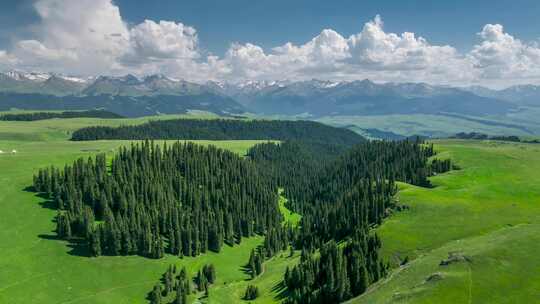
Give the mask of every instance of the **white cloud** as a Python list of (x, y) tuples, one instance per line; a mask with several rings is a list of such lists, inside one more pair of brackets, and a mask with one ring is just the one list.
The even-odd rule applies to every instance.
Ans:
[(320, 77), (315, 72), (327, 69), (334, 70), (341, 60), (345, 59), (349, 56), (347, 40), (335, 31), (329, 29), (325, 29), (317, 36), (305, 44), (297, 46), (289, 42), (281, 46), (271, 49), (268, 54), (260, 47), (251, 43), (241, 44), (234, 44), (230, 47), (222, 61), (230, 67), (228, 76), (234, 79), (240, 79), (244, 78), (253, 79), (277, 79), (282, 78), (294, 79), (314, 77)]
[(431, 45), (422, 37), (416, 37), (414, 33), (409, 32), (405, 32), (400, 35), (384, 32), (382, 19), (377, 15), (373, 21), (366, 23), (362, 31), (359, 33), (350, 37), (349, 42), (351, 46), (352, 62), (373, 70), (419, 70), (430, 68), (438, 60), (451, 59), (457, 57), (457, 52), (453, 47), (447, 46), (435, 46)]
[(405, 32), (400, 34), (385, 32), (382, 20), (379, 16), (364, 24), (360, 32), (347, 38), (331, 29), (325, 29), (317, 36), (302, 44), (289, 43), (266, 50), (252, 43), (233, 43), (222, 57), (208, 55), (200, 48), (196, 29), (176, 21), (158, 21), (146, 20), (130, 27), (122, 18), (119, 7), (110, 0), (39, 0), (33, 5), (41, 20), (34, 27), (34, 37), (14, 43), (9, 50), (0, 51), (0, 68), (34, 69), (85, 75), (134, 73), (138, 74), (161, 73), (196, 81), (215, 80), (270, 79), (357, 79), (368, 78), (380, 81), (421, 81), (443, 84), (467, 84), (471, 83), (490, 84), (540, 81), (540, 48), (536, 44), (523, 42), (504, 31), (501, 25), (486, 25), (479, 34), (481, 40), (469, 53), (461, 53), (450, 45), (433, 45), (426, 39), (411, 32)]
[(15, 57), (4, 50), (0, 50), (0, 68), (7, 69), (14, 67), (18, 62), (18, 61)]
[(75, 51), (67, 49), (53, 49), (49, 48), (40, 42), (36, 40), (24, 40), (17, 42), (15, 48), (15, 53), (19, 59), (23, 61), (26, 65), (39, 65), (44, 62), (63, 61), (72, 61), (78, 59), (78, 55)]
[(540, 79), (540, 47), (536, 44), (526, 44), (509, 34), (504, 32), (503, 26), (499, 24), (487, 24), (478, 35), (482, 38), (482, 42), (474, 47), (468, 56), (475, 65), (475, 68), (481, 72), (480, 77), (487, 79), (513, 80), (523, 78)]
[(130, 30), (130, 36), (131, 50), (134, 56), (151, 59), (169, 59), (174, 58), (193, 59), (199, 57), (198, 44), (198, 39), (194, 28), (178, 23), (167, 21), (161, 21), (157, 23), (151, 20), (146, 20), (142, 23), (137, 25)]
[(346, 39), (338, 33), (329, 29), (325, 29), (316, 37), (301, 46), (290, 43), (274, 48), (267, 54), (261, 47), (248, 43), (243, 45), (233, 44), (223, 59), (232, 66), (231, 77), (260, 78), (270, 79), (281, 78), (336, 78), (355, 79), (367, 77), (377, 80), (416, 81), (425, 81), (430, 82), (435, 79), (439, 82), (448, 83), (462, 81), (470, 77), (472, 64), (454, 48), (449, 46), (435, 46), (428, 43), (424, 38), (416, 37), (414, 33), (406, 32), (400, 35), (384, 32), (381, 18), (377, 15), (374, 20), (365, 24), (361, 32)]
[(81, 0), (73, 1), (51, 0), (38, 0), (34, 5), (35, 10), (40, 18), (40, 23), (33, 26), (35, 39), (17, 41), (10, 51), (10, 55), (18, 59), (17, 67), (23, 69), (36, 69), (60, 72), (88, 74), (100, 73), (104, 71), (119, 68), (116, 62), (118, 55), (124, 52), (128, 44), (129, 32), (121, 17), (119, 8), (107, 0)]

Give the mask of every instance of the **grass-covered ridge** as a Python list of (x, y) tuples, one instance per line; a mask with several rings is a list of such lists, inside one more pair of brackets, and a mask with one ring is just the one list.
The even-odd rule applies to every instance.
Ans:
[[(411, 208), (391, 214), (377, 230), (382, 240), (382, 255), (396, 266), (408, 255), (410, 264), (395, 270), (385, 279), (371, 288), (365, 295), (353, 300), (354, 303), (509, 303), (530, 303), (537, 300), (540, 278), (536, 269), (540, 268), (539, 248), (540, 222), (540, 145), (453, 140), (436, 142), (437, 158), (450, 158), (462, 169), (430, 178), (435, 188), (425, 189), (400, 183), (399, 201)], [(187, 267), (192, 277), (204, 264), (213, 263), (217, 271), (217, 282), (212, 286), (207, 303), (249, 303), (240, 301), (248, 285), (256, 285), (261, 296), (252, 303), (278, 303), (283, 289), (281, 282), (285, 268), (299, 262), (299, 251), (289, 258), (289, 252), (282, 252), (265, 262), (263, 273), (252, 280), (243, 268), (248, 261), (251, 249), (262, 244), (263, 237), (248, 238), (236, 247), (226, 247), (218, 254), (212, 252), (193, 258), (167, 256), (163, 259), (155, 260), (135, 256), (87, 258), (78, 256), (66, 242), (55, 239), (55, 212), (39, 197), (24, 189), (32, 183), (31, 176), (39, 169), (50, 165), (63, 166), (78, 158), (105, 152), (110, 159), (119, 146), (129, 145), (130, 141), (105, 140), (86, 142), (68, 141), (72, 131), (85, 126), (98, 125), (116, 126), (143, 123), (155, 118), (127, 119), (99, 119), (78, 118), (27, 122), (0, 122), (0, 150), (19, 152), (0, 154), (0, 241), (0, 303), (147, 303), (145, 296), (170, 264)], [(249, 148), (260, 141), (195, 141), (204, 145), (212, 144), (245, 155)], [(279, 206), (287, 221), (296, 222), (300, 216), (290, 212), (282, 198)], [(449, 252), (457, 252), (459, 259), (447, 266), (439, 266), (441, 261), (448, 260)]]
[[(0, 154), (0, 203), (5, 209), (0, 215), (0, 250), (3, 254), (0, 258), (0, 303), (144, 303), (145, 295), (170, 263), (185, 264), (193, 274), (206, 263), (213, 263), (218, 270), (218, 282), (242, 281), (249, 277), (241, 268), (249, 258), (250, 250), (263, 242), (261, 237), (248, 238), (236, 247), (224, 247), (221, 253), (208, 253), (199, 257), (180, 259), (171, 255), (159, 260), (154, 260), (135, 256), (90, 258), (80, 257), (67, 242), (57, 240), (54, 230), (56, 225), (53, 221), (56, 214), (45, 202), (45, 200), (25, 190), (32, 182), (32, 173), (38, 169), (51, 165), (62, 166), (80, 157), (86, 157), (103, 151), (109, 155), (120, 146), (130, 144), (125, 141), (76, 142), (62, 141), (42, 142), (12, 141), (0, 140), (0, 150), (17, 149), (17, 154)], [(197, 141), (197, 143), (206, 145), (210, 144), (232, 150), (242, 155), (257, 141)]]
[[(463, 169), (432, 178), (435, 188), (429, 190), (403, 184), (398, 195), (401, 202), (409, 206), (409, 210), (395, 214), (388, 219), (376, 230), (383, 242), (382, 253), (396, 265), (408, 255), (410, 264), (397, 268), (387, 279), (371, 288), (368, 292), (350, 303), (531, 303), (538, 300), (538, 288), (540, 284), (540, 274), (535, 270), (540, 268), (539, 246), (540, 218), (540, 146), (533, 144), (452, 140), (436, 142), (441, 154), (452, 158)], [(447, 266), (440, 266), (441, 261), (448, 259), (450, 253), (456, 253), (463, 258)]]

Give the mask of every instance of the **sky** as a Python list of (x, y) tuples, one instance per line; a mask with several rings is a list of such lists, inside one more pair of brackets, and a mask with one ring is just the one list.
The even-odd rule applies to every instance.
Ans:
[(46, 71), (80, 76), (133, 74), (140, 75), (159, 73), (192, 81), (299, 80), (316, 78), (326, 80), (351, 80), (368, 78), (375, 81), (418, 82), (446, 85), (481, 85), (498, 88), (518, 84), (540, 84), (540, 0), (489, 1), (360, 1), (344, 0), (340, 1), (298, 0), (251, 1), (243, 0), (219, 1), (200, 0), (196, 1), (74, 0), (1, 0), (0, 5), (0, 70)]

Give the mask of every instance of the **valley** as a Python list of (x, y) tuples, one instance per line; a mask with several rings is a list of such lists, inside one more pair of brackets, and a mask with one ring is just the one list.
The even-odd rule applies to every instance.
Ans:
[[(234, 83), (210, 81), (199, 83), (172, 78), (159, 74), (137, 77), (133, 75), (78, 78), (48, 73), (25, 73), (14, 71), (0, 74), (0, 111), (17, 110), (72, 110), (103, 109), (128, 117), (175, 114), (202, 111), (224, 116), (242, 115), (258, 118), (307, 119), (348, 127), (369, 137), (373, 137), (376, 132), (391, 132), (398, 136), (446, 137), (461, 132), (478, 132), (496, 135), (519, 135), (528, 136), (540, 134), (540, 127), (535, 116), (540, 110), (540, 90), (538, 86), (512, 86), (505, 89), (496, 90), (483, 87), (453, 87), (416, 83), (378, 83), (367, 79), (352, 81), (327, 81), (314, 79), (303, 81), (249, 81)], [(365, 129), (374, 129), (370, 136)]]
[[(536, 199), (540, 194), (536, 164), (540, 156), (540, 149), (534, 144), (522, 144), (491, 141), (441, 140), (434, 142), (440, 158), (453, 159), (461, 169), (429, 178), (436, 188), (429, 189), (399, 184), (398, 201), (410, 208), (392, 214), (375, 230), (382, 240), (381, 254), (393, 267), (388, 277), (370, 287), (366, 293), (350, 302), (355, 303), (431, 302), (452, 303), (478, 298), (490, 299), (490, 303), (504, 303), (507, 295), (512, 292), (515, 298), (525, 301), (535, 297), (535, 272), (523, 278), (523, 267), (535, 267), (539, 262), (532, 248), (540, 215)], [(278, 288), (285, 268), (295, 266), (299, 260), (299, 250), (291, 257), (286, 250), (264, 262), (264, 272), (252, 281), (243, 269), (251, 250), (263, 242), (263, 237), (248, 238), (239, 245), (232, 247), (225, 246), (220, 253), (207, 253), (200, 256), (180, 258), (168, 255), (157, 260), (136, 256), (121, 257), (105, 256), (94, 258), (80, 257), (67, 242), (55, 239), (55, 212), (45, 204), (43, 199), (25, 190), (31, 183), (32, 174), (38, 169), (53, 165), (63, 166), (81, 156), (105, 153), (110, 156), (121, 146), (129, 145), (130, 141), (108, 140), (75, 142), (67, 141), (72, 131), (86, 125), (124, 125), (116, 120), (77, 118), (22, 122), (0, 122), (0, 134), (10, 134), (0, 139), (0, 148), (4, 150), (17, 149), (17, 154), (0, 154), (0, 164), (3, 174), (0, 200), (6, 208), (2, 216), (2, 249), (0, 285), (0, 303), (146, 303), (144, 299), (168, 265), (186, 266), (191, 275), (208, 262), (217, 268), (217, 283), (210, 287), (210, 296), (200, 300), (210, 303), (224, 303), (239, 302), (248, 284), (255, 284), (260, 289), (260, 297), (253, 303), (276, 303), (282, 290)], [(244, 156), (249, 148), (260, 141), (194, 141), (204, 145), (213, 144)], [(457, 252), (471, 261), (457, 262), (448, 266), (438, 266), (452, 252)], [(494, 266), (504, 276), (491, 279)], [(406, 256), (410, 262), (404, 266), (397, 266)], [(440, 275), (435, 280), (425, 281), (434, 274)], [(520, 285), (517, 290), (515, 283), (519, 274)], [(153, 118), (132, 121), (141, 123)], [(287, 215), (291, 211), (281, 210)]]
[(9, 0), (0, 3), (0, 304), (540, 304), (540, 1), (327, 1), (274, 1)]

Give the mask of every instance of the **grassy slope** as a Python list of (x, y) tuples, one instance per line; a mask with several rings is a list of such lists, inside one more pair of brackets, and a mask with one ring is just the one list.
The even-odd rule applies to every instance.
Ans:
[[(353, 301), (359, 303), (409, 302), (440, 303), (489, 303), (530, 302), (539, 296), (540, 242), (540, 145), (527, 145), (448, 141), (437, 143), (442, 156), (452, 157), (464, 169), (433, 178), (437, 188), (424, 189), (403, 185), (399, 197), (412, 208), (391, 217), (378, 230), (383, 240), (383, 255), (395, 262), (407, 255), (416, 259), (407, 266), (396, 270), (389, 279)], [(125, 141), (67, 142), (69, 132), (81, 126), (100, 124), (113, 125), (132, 123), (140, 120), (69, 119), (24, 123), (0, 122), (0, 150), (18, 149), (17, 155), (0, 154), (0, 202), (3, 206), (0, 221), (0, 303), (146, 303), (143, 298), (170, 263), (186, 264), (192, 273), (205, 263), (212, 262), (217, 267), (218, 281), (211, 289), (209, 303), (238, 303), (248, 283), (260, 287), (261, 297), (254, 303), (274, 303), (280, 290), (278, 285), (285, 267), (296, 263), (298, 256), (289, 258), (287, 252), (265, 263), (265, 272), (253, 281), (247, 281), (248, 277), (242, 268), (248, 259), (250, 250), (261, 242), (262, 238), (252, 238), (233, 248), (225, 248), (222, 253), (181, 260), (172, 256), (158, 261), (137, 257), (113, 257), (87, 258), (76, 256), (65, 242), (47, 239), (53, 236), (55, 211), (40, 205), (42, 201), (32, 193), (23, 191), (31, 182), (31, 174), (38, 168), (52, 164), (60, 165), (79, 157), (100, 151), (109, 153)], [(460, 263), (445, 267), (437, 266), (452, 251), (460, 251), (471, 259), (473, 263)], [(238, 142), (234, 141), (218, 142), (203, 141), (221, 146), (241, 154), (256, 141)], [(436, 272), (442, 273), (443, 280), (425, 283), (425, 278)], [(282, 209), (288, 220), (297, 221), (299, 217)]]
[[(17, 150), (16, 154), (0, 154), (0, 202), (2, 209), (0, 216), (0, 303), (147, 303), (144, 298), (171, 262), (179, 266), (186, 265), (192, 274), (206, 263), (214, 263), (217, 269), (218, 279), (216, 286), (228, 282), (243, 281), (249, 277), (241, 268), (248, 259), (250, 251), (262, 242), (262, 237), (252, 238), (233, 248), (227, 247), (219, 254), (210, 253), (200, 257), (180, 260), (176, 257), (154, 260), (138, 257), (110, 257), (90, 258), (78, 256), (68, 244), (54, 239), (54, 217), (56, 212), (50, 209), (33, 193), (24, 191), (31, 183), (32, 175), (38, 168), (53, 165), (62, 165), (82, 156), (89, 156), (97, 152), (112, 154), (114, 149), (129, 142), (121, 141), (71, 142), (67, 141), (69, 131), (85, 125), (103, 124), (110, 125), (135, 122), (131, 120), (71, 119), (20, 123), (0, 122), (0, 150), (6, 151)], [(228, 149), (243, 155), (247, 149), (259, 141), (197, 141), (201, 144), (211, 144)]]
[[(224, 304), (240, 302), (240, 299), (244, 296), (247, 285), (254, 285), (258, 287), (260, 295), (256, 300), (249, 301), (249, 303), (269, 304), (279, 302), (280, 296), (284, 289), (280, 284), (287, 267), (291, 267), (299, 262), (300, 256), (300, 251), (296, 251), (292, 257), (289, 252), (283, 252), (278, 254), (264, 263), (264, 272), (253, 280), (245, 280), (222, 286), (218, 285), (212, 288), (210, 297), (207, 303), (220, 303)], [(284, 217), (284, 223), (289, 223), (294, 226), (298, 225), (301, 218), (299, 214), (293, 212), (285, 207), (286, 199), (280, 195), (279, 204), (280, 209)], [(280, 189), (280, 194), (283, 192)]]
[(284, 224), (286, 223), (290, 224), (291, 227), (295, 227), (299, 224), (301, 219), (301, 215), (290, 210), (286, 207), (287, 199), (282, 195), (283, 191), (283, 189), (278, 190), (280, 194), (279, 203), (279, 207), (281, 212), (284, 216)]
[[(180, 261), (175, 256), (157, 261), (138, 257), (111, 257), (89, 258), (77, 256), (64, 242), (53, 240), (55, 225), (52, 221), (56, 212), (41, 205), (41, 199), (23, 189), (31, 184), (32, 173), (38, 168), (52, 164), (59, 165), (69, 162), (80, 156), (89, 155), (94, 152), (81, 152), (87, 149), (96, 149), (106, 151), (125, 143), (117, 141), (86, 143), (56, 142), (14, 142), (0, 141), (0, 149), (8, 150), (14, 148), (20, 151), (15, 155), (0, 155), (0, 202), (2, 209), (0, 224), (0, 284), (0, 303), (143, 303), (144, 295), (158, 279), (169, 263)], [(242, 279), (246, 276), (239, 267), (248, 260), (250, 250), (262, 241), (261, 237), (242, 242), (241, 246), (226, 249), (218, 255), (210, 254), (202, 258), (185, 260), (193, 272), (205, 262), (212, 261), (218, 270), (219, 279), (225, 281)], [(213, 142), (213, 144), (237, 151), (243, 151), (254, 142)]]
[[(196, 112), (192, 114), (172, 115), (165, 115), (136, 118), (108, 119), (84, 118), (60, 119), (52, 119), (27, 122), (9, 121), (0, 121), (0, 140), (33, 141), (65, 140), (69, 138), (72, 132), (83, 127), (94, 126), (116, 126), (141, 124), (153, 120), (185, 118), (215, 118), (215, 114), (201, 113)], [(10, 112), (0, 112), (0, 116), (3, 113), (19, 113), (16, 111)]]
[[(383, 243), (383, 255), (395, 263), (406, 256), (417, 258), (407, 266), (396, 269), (388, 279), (375, 286), (366, 294), (352, 301), (356, 303), (529, 303), (540, 301), (540, 241), (540, 145), (531, 145), (489, 142), (442, 141), (436, 146), (442, 151), (441, 156), (448, 156), (455, 160), (464, 169), (432, 178), (437, 188), (425, 189), (403, 185), (399, 195), (401, 201), (410, 206), (410, 210), (394, 215), (377, 229)], [(448, 257), (448, 253), (457, 251), (469, 258), (471, 262), (461, 262), (445, 266), (439, 266), (440, 262)], [(435, 273), (441, 273), (442, 280), (426, 282), (427, 277)]]
[[(496, 135), (507, 135), (530, 136), (531, 134), (519, 129), (507, 126), (500, 126), (490, 125), (458, 118), (439, 115), (413, 114), (415, 115), (384, 115), (362, 116), (329, 116), (318, 119), (321, 122), (336, 126), (345, 126), (357, 132), (362, 133), (361, 129), (375, 128), (384, 131), (389, 131), (394, 133), (408, 136), (415, 135), (421, 135), (439, 137), (443, 137), (455, 134), (461, 132), (472, 132), (472, 131)], [(540, 108), (534, 108), (523, 112), (510, 114), (504, 117), (490, 117), (478, 118), (498, 122), (515, 124), (526, 128), (536, 134), (540, 134), (540, 124), (537, 119)]]

